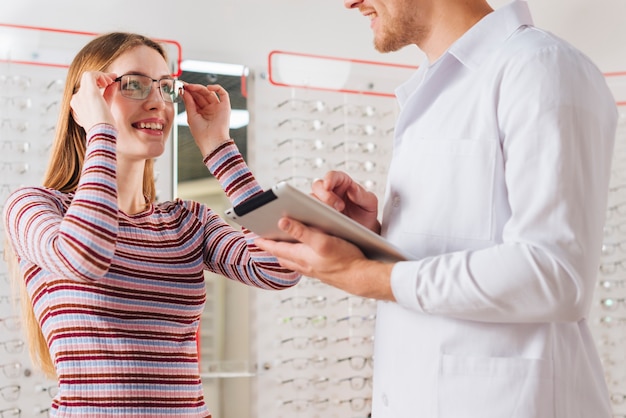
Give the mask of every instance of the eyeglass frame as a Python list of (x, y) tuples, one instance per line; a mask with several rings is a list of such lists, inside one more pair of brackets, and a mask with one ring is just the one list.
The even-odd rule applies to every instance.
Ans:
[[(4, 409), (0, 410), (0, 418), (9, 417), (20, 417), (22, 412), (20, 408), (7, 408), (9, 409)], [(6, 415), (10, 413), (12, 415)]]
[[(159, 79), (155, 79), (143, 74), (134, 74), (124, 74), (114, 79), (114, 82), (120, 82), (120, 94), (124, 97), (135, 100), (145, 100), (149, 96), (152, 91), (152, 86), (154, 82), (158, 83), (158, 87), (159, 93), (163, 101), (167, 103), (178, 103), (182, 102), (182, 94), (177, 93), (182, 89), (184, 89), (184, 84), (182, 80), (170, 77), (164, 77)], [(123, 77), (139, 77), (151, 80), (150, 90), (141, 90), (145, 96), (138, 98), (125, 95), (125, 91), (122, 87), (121, 83)], [(166, 80), (173, 82), (173, 87), (172, 94), (176, 94), (176, 97), (171, 100), (166, 99), (166, 97), (171, 98), (171, 95), (165, 94), (163, 91), (161, 83)]]
[(11, 384), (4, 386), (0, 387), (0, 395), (5, 401), (10, 402), (17, 400), (20, 396), (21, 392), (21, 386), (16, 384)]

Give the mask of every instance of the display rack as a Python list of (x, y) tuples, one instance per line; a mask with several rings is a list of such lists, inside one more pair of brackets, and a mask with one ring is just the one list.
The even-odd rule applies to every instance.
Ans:
[[(344, 169), (377, 194), (382, 201), (397, 109), (392, 88), (408, 78), (415, 68), (407, 66), (391, 68), (384, 64), (276, 51), (269, 55), (268, 73), (258, 72), (249, 82), (249, 102), (251, 109), (250, 162), (259, 181), (266, 188), (278, 181), (285, 180), (307, 192), (312, 181), (330, 169)], [(373, 326), (375, 317), (375, 302), (355, 297), (306, 277), (299, 286), (279, 293), (258, 292), (253, 314), (258, 372), (256, 383), (257, 416), (292, 417), (367, 417), (371, 395)], [(614, 409), (618, 417), (626, 416), (626, 268), (626, 123), (626, 73), (605, 74), (615, 96), (620, 112), (602, 265), (590, 321), (605, 369)]]
[[(68, 66), (79, 49), (97, 34), (56, 29), (6, 24), (0, 23), (0, 148), (0, 213), (9, 194), (18, 187), (25, 185), (40, 185), (47, 165), (57, 120), (58, 112)], [(0, 417), (44, 417), (48, 415), (51, 402), (56, 390), (56, 383), (47, 379), (32, 366), (25, 341), (25, 334), (20, 323), (19, 311), (8, 273), (6, 263), (0, 261)], [(173, 171), (173, 152), (174, 136), (167, 151), (155, 164), (155, 173), (158, 197), (162, 199), (171, 199), (174, 188)], [(180, 47), (177, 42), (162, 40), (172, 58), (170, 65), (173, 73), (178, 73), (181, 54)], [(0, 222), (0, 247), (4, 261), (4, 225)]]
[(593, 333), (604, 368), (606, 381), (608, 385), (615, 418), (626, 418), (626, 72), (615, 72), (605, 74), (618, 106), (618, 126), (612, 164), (607, 213), (604, 231), (604, 238), (598, 284), (592, 307), (590, 320)]
[[(415, 67), (277, 51), (268, 56), (268, 69), (256, 72), (248, 80), (248, 101), (251, 118), (249, 135), (248, 160), (260, 184), (266, 188), (279, 181), (286, 181), (304, 191), (309, 192), (312, 180), (322, 176), (330, 169), (346, 171), (377, 195), (382, 205), (388, 163), (391, 156), (394, 123), (398, 113), (393, 88), (413, 72)], [(255, 291), (254, 311), (252, 315), (256, 358), (258, 366), (256, 384), (256, 417), (271, 416), (277, 418), (320, 417), (355, 418), (369, 416), (371, 405), (373, 331), (376, 310), (374, 301), (353, 296), (310, 278), (305, 278), (296, 287), (279, 292)]]
[[(245, 83), (250, 114), (248, 162), (264, 189), (282, 180), (308, 192), (312, 181), (331, 169), (346, 171), (377, 195), (382, 205), (398, 107), (392, 90), (413, 73), (415, 67), (297, 53), (275, 51), (269, 54), (267, 68), (251, 72)], [(256, 417), (291, 418), (365, 418), (370, 413), (375, 302), (351, 295), (306, 277), (298, 286), (281, 292), (251, 290), (251, 361), (212, 362), (216, 327), (211, 312), (202, 317), (199, 349), (209, 361), (202, 363), (204, 377), (255, 377), (251, 399)], [(0, 24), (0, 172), (0, 211), (9, 193), (19, 186), (40, 184), (50, 148), (67, 67), (72, 57), (95, 33)], [(616, 417), (626, 417), (626, 175), (626, 72), (605, 74), (617, 100), (620, 115), (613, 164), (601, 267), (590, 317), (591, 328), (603, 362)], [(7, 416), (20, 410), (22, 417), (46, 417), (55, 385), (33, 369), (28, 356), (5, 263), (0, 263), (0, 409)], [(157, 186), (161, 199), (171, 199), (175, 190), (174, 136), (165, 155), (157, 161)], [(168, 45), (173, 75), (180, 74), (181, 49), (176, 41), (162, 41)], [(223, 289), (211, 287), (215, 304), (219, 303)]]

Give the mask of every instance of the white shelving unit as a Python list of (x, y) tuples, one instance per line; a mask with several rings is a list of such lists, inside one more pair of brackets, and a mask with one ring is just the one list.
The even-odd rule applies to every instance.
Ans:
[[(81, 47), (90, 40), (93, 34), (67, 32), (53, 29), (24, 27), (0, 24), (0, 35), (2, 42), (0, 50), (0, 213), (8, 194), (21, 185), (40, 185), (47, 165), (68, 65)], [(24, 339), (25, 335), (20, 323), (18, 302), (13, 292), (4, 257), (4, 224), (0, 222), (0, 248), (3, 256), (0, 265), (0, 416), (43, 417), (47, 416), (56, 383), (47, 379), (33, 368)], [(173, 180), (172, 147), (156, 161), (157, 193), (161, 199), (170, 199), (173, 191)], [(175, 44), (171, 44), (174, 59), (178, 58)], [(171, 65), (175, 69), (178, 63), (175, 59)], [(175, 144), (172, 137), (169, 144)]]

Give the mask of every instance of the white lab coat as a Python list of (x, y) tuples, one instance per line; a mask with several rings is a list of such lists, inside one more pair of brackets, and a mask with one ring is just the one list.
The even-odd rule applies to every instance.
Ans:
[(587, 322), (599, 262), (617, 115), (616, 106), (600, 71), (583, 55), (556, 37), (533, 27), (526, 2), (516, 1), (489, 14), (456, 42), (437, 62), (420, 67), (414, 77), (396, 91), (401, 108), (397, 123), (383, 217), (383, 235), (415, 256), (416, 261), (396, 263), (392, 275), (392, 289), (398, 303), (379, 302), (375, 337), (373, 418), (610, 418), (610, 404), (602, 370)]

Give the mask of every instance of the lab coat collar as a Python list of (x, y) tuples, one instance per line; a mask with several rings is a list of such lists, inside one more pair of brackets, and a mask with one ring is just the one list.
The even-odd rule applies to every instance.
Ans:
[(534, 25), (532, 19), (527, 2), (523, 0), (516, 0), (509, 4), (498, 9), (487, 15), (471, 28), (449, 48), (448, 53), (454, 56), (463, 64), (471, 69), (474, 69), (481, 65), (492, 52), (499, 47), (512, 35), (521, 27)]
[(396, 89), (396, 95), (401, 108), (409, 97), (424, 81), (428, 76), (429, 70), (435, 68), (437, 64), (446, 59), (453, 58), (470, 69), (476, 69), (484, 62), (489, 55), (501, 45), (522, 26), (533, 26), (533, 21), (526, 0), (515, 0), (511, 3), (497, 9), (483, 18), (456, 41), (450, 47), (437, 61), (431, 64), (427, 60), (423, 63), (412, 77)]

